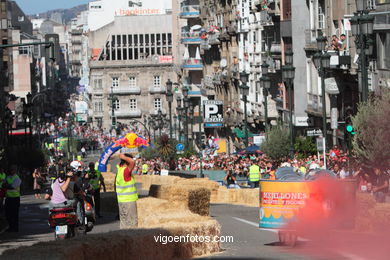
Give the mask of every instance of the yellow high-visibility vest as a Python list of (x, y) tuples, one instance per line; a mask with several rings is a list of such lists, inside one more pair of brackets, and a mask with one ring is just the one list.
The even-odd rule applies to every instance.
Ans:
[[(92, 187), (95, 190), (99, 190), (100, 188), (100, 182), (101, 172), (97, 170), (95, 170), (95, 174), (94, 178), (91, 178), (89, 182), (89, 183)], [(91, 172), (90, 173), (91, 175)]]
[(142, 173), (144, 174), (148, 172), (148, 165), (147, 164), (143, 164), (142, 167)]
[[(14, 189), (7, 189), (6, 193), (6, 197), (11, 198), (16, 198), (20, 197), (20, 186)], [(15, 180), (19, 178), (19, 176), (15, 175), (11, 176), (9, 176), (6, 178), (6, 182), (10, 185), (12, 185), (13, 184)]]
[(138, 200), (138, 195), (135, 183), (135, 179), (133, 176), (129, 182), (124, 181), (124, 172), (126, 168), (127, 167), (118, 167), (118, 172), (116, 176), (116, 191), (117, 195), (118, 203), (129, 202), (134, 202)]
[(260, 167), (257, 165), (252, 165), (249, 169), (249, 181), (254, 182), (259, 181), (260, 179), (259, 172), (260, 174)]

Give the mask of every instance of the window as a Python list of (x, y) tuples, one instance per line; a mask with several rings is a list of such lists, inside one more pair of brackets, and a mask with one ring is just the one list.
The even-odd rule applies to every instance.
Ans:
[(161, 87), (161, 77), (159, 76), (154, 76), (153, 85), (155, 87), (159, 87), (157, 88)]
[(117, 98), (116, 100), (114, 100), (113, 104), (114, 110), (119, 110), (120, 108), (120, 102)]
[(18, 16), (18, 22), (24, 22), (25, 19), (24, 16)]
[(326, 20), (325, 13), (323, 11), (322, 7), (320, 6), (318, 10), (319, 14), (318, 12), (318, 29), (325, 29), (326, 25)]
[(117, 77), (113, 77), (112, 80), (112, 87), (119, 87), (119, 78)]
[(102, 90), (103, 88), (102, 83), (102, 79), (94, 79), (94, 86), (95, 90)]
[(136, 111), (137, 109), (137, 100), (135, 99), (130, 99), (129, 105), (130, 111)]
[(129, 77), (129, 87), (132, 88), (136, 88), (137, 84), (136, 77)]
[(31, 48), (28, 46), (22, 46), (20, 47), (19, 48), (19, 54), (22, 55), (28, 55), (30, 53), (29, 49)]
[(99, 101), (100, 102), (95, 102), (94, 111), (97, 112), (103, 112), (103, 102)]
[(154, 107), (155, 111), (158, 111), (162, 109), (162, 103), (160, 98), (155, 98), (154, 101)]

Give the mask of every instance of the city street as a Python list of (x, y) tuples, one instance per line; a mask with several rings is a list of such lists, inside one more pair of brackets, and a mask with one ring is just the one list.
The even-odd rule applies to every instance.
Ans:
[[(48, 202), (43, 200), (36, 200), (33, 195), (21, 197), (20, 220), (20, 233), (4, 233), (0, 234), (0, 254), (6, 250), (11, 248), (15, 248), (23, 246), (28, 246), (43, 241), (50, 241), (54, 240), (54, 231), (49, 228), (47, 220), (48, 216), (48, 210), (47, 208)], [(113, 214), (105, 213), (101, 219), (99, 219), (91, 234), (103, 233), (113, 231), (119, 229), (119, 221), (115, 220), (115, 215)]]
[[(253, 207), (249, 207), (234, 205), (215, 204), (211, 206), (211, 215), (221, 224), (223, 236), (233, 236), (235, 243), (222, 243), (222, 252), (205, 258), (205, 259), (232, 258), (276, 259), (296, 260), (303, 259), (330, 259), (320, 255), (314, 258), (300, 255), (301, 251), (301, 247), (310, 245), (304, 245), (304, 242), (298, 243), (298, 249), (285, 248), (279, 245), (277, 233), (275, 231), (261, 230), (257, 227), (258, 217), (258, 209)], [(8, 249), (31, 245), (43, 241), (52, 241), (54, 238), (53, 231), (48, 228), (47, 223), (47, 202), (40, 200), (36, 200), (31, 196), (24, 196), (22, 199), (20, 227), (20, 233), (16, 234), (12, 233), (6, 233), (0, 234), (0, 254)], [(119, 229), (119, 221), (115, 220), (115, 215), (104, 212), (103, 218), (99, 219), (91, 234), (105, 233)], [(327, 255), (333, 254), (335, 258), (331, 259), (354, 259), (353, 254), (332, 252), (328, 252)]]

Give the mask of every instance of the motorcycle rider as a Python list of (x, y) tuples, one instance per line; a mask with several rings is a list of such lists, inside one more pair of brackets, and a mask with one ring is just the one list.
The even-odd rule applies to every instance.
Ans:
[(77, 178), (71, 168), (66, 170), (60, 170), (58, 175), (60, 176), (55, 180), (51, 186), (51, 193), (49, 206), (49, 210), (56, 208), (63, 208), (70, 207), (75, 208), (78, 219), (81, 224), (83, 220), (83, 216), (81, 207), (81, 203), (75, 199), (75, 194), (81, 193), (77, 185), (75, 185)]

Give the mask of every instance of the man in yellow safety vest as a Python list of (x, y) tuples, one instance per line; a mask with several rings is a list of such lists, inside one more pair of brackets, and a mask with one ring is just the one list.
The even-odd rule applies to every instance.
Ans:
[(257, 188), (259, 187), (260, 175), (260, 168), (257, 164), (253, 164), (249, 169), (249, 183), (251, 188)]
[(138, 222), (137, 207), (136, 201), (138, 200), (138, 195), (135, 183), (135, 179), (132, 173), (135, 166), (135, 162), (130, 154), (120, 154), (121, 161), (119, 165), (117, 174), (116, 176), (115, 185), (117, 196), (119, 209), (120, 225), (120, 229), (127, 229), (138, 226)]
[(95, 210), (97, 216), (101, 218), (100, 211), (100, 193), (101, 187), (103, 187), (103, 191), (106, 192), (106, 189), (103, 176), (99, 170), (95, 169), (95, 165), (92, 161), (89, 164), (89, 169), (88, 173), (90, 178), (89, 183), (92, 187), (94, 191), (93, 196), (94, 196)]
[(9, 227), (8, 232), (19, 232), (19, 218), (20, 196), (20, 190), (21, 180), (17, 174), (17, 168), (14, 164), (10, 169), (10, 170), (3, 184), (3, 187), (6, 188), (5, 212), (6, 217)]
[(144, 163), (142, 166), (142, 175), (146, 175), (147, 174), (149, 169), (148, 164)]

